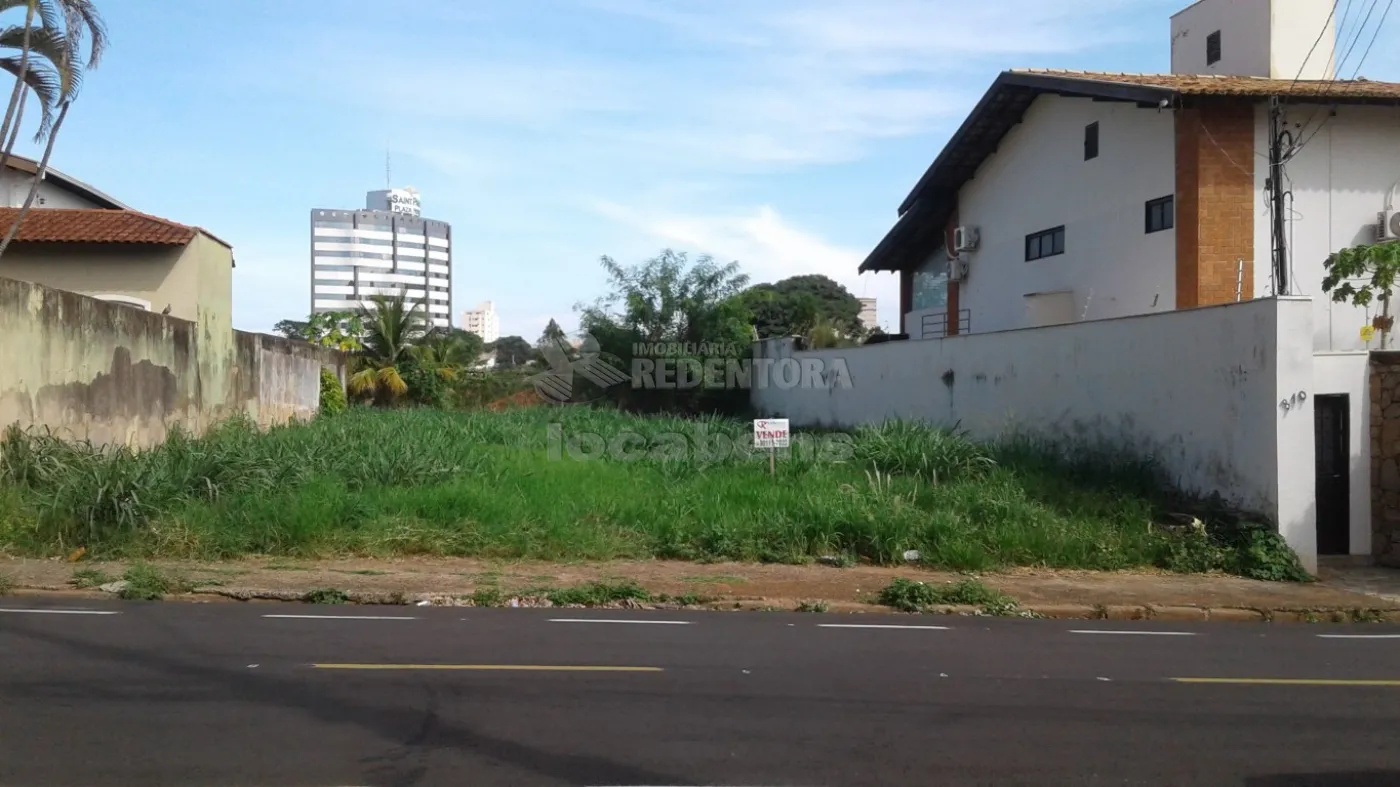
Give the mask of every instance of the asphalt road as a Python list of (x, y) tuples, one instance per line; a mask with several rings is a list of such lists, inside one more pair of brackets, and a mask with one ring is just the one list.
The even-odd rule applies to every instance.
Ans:
[[(1200, 625), (800, 614), (328, 607), (246, 604), (94, 604), (81, 609), (116, 614), (53, 614), (78, 607), (8, 601), (0, 612), (0, 786), (352, 787), (358, 785), (1004, 785), (1107, 784), (1284, 786), (1400, 785), (1400, 628), (1375, 626)], [(840, 627), (854, 624), (922, 626), (926, 628)]]

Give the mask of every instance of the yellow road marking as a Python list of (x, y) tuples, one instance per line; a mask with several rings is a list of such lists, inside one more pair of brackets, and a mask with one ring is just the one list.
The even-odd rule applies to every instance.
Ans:
[(1251, 679), (1219, 678), (1171, 678), (1174, 682), (1193, 684), (1229, 684), (1252, 685), (1292, 685), (1315, 686), (1371, 686), (1400, 687), (1400, 680), (1352, 680), (1340, 679), (1336, 680), (1322, 679)]
[(311, 668), (338, 670), (377, 670), (381, 671), (404, 670), (482, 671), (549, 671), (572, 672), (663, 672), (660, 667), (612, 666), (562, 666), (540, 665), (482, 665), (430, 664), (312, 664)]

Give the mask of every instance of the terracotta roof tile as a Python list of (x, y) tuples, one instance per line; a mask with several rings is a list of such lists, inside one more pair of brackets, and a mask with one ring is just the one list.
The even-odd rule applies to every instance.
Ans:
[(1015, 69), (1013, 73), (1035, 75), (1167, 89), (1182, 95), (1260, 97), (1288, 95), (1299, 98), (1323, 98), (1330, 102), (1393, 100), (1400, 102), (1400, 83), (1364, 80), (1294, 80), (1235, 76), (1110, 73), (1036, 69)]
[[(202, 230), (136, 211), (99, 209), (59, 209), (37, 208), (29, 212), (15, 240), (19, 242), (42, 243), (116, 243), (186, 246)], [(19, 208), (0, 208), (0, 227), (7, 229), (18, 218)], [(225, 246), (229, 245), (218, 239), (213, 238)]]

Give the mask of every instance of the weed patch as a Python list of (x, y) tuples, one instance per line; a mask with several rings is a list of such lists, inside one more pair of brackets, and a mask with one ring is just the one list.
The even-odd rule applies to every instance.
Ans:
[(807, 601), (802, 601), (796, 606), (794, 611), (805, 613), (825, 613), (829, 611), (829, 606), (826, 602), (818, 601), (811, 602)]
[(73, 586), (80, 589), (95, 589), (101, 586), (115, 581), (113, 577), (100, 570), (88, 568), (75, 571), (70, 581)]
[(933, 585), (901, 578), (897, 578), (882, 590), (878, 598), (879, 603), (903, 612), (924, 612), (933, 607), (944, 606), (975, 606), (980, 608), (983, 614), (997, 616), (1013, 615), (1020, 613), (1019, 604), (1015, 599), (976, 580), (969, 579), (946, 585)]
[(614, 583), (593, 582), (571, 588), (551, 590), (545, 593), (545, 597), (553, 606), (573, 606), (594, 607), (630, 601), (644, 602), (651, 600), (651, 594), (633, 582), (627, 581)]
[(9, 594), (15, 589), (15, 583), (12, 577), (7, 574), (0, 573), (0, 596), (4, 596)]
[(163, 572), (155, 567), (144, 563), (137, 563), (127, 568), (122, 577), (126, 584), (118, 593), (119, 598), (131, 600), (153, 601), (161, 599), (170, 594), (189, 592), (192, 588), (183, 578)]
[(348, 595), (344, 591), (333, 588), (320, 588), (308, 592), (301, 598), (304, 603), (323, 605), (341, 605), (349, 603)]
[(486, 608), (504, 606), (506, 599), (505, 595), (498, 587), (483, 587), (475, 590), (471, 597), (473, 606)]

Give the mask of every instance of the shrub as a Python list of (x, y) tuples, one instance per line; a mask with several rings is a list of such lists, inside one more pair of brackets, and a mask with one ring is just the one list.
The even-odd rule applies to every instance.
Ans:
[(337, 375), (331, 369), (322, 367), (320, 374), (320, 401), (319, 413), (324, 416), (333, 416), (343, 413), (347, 408), (345, 392)]

